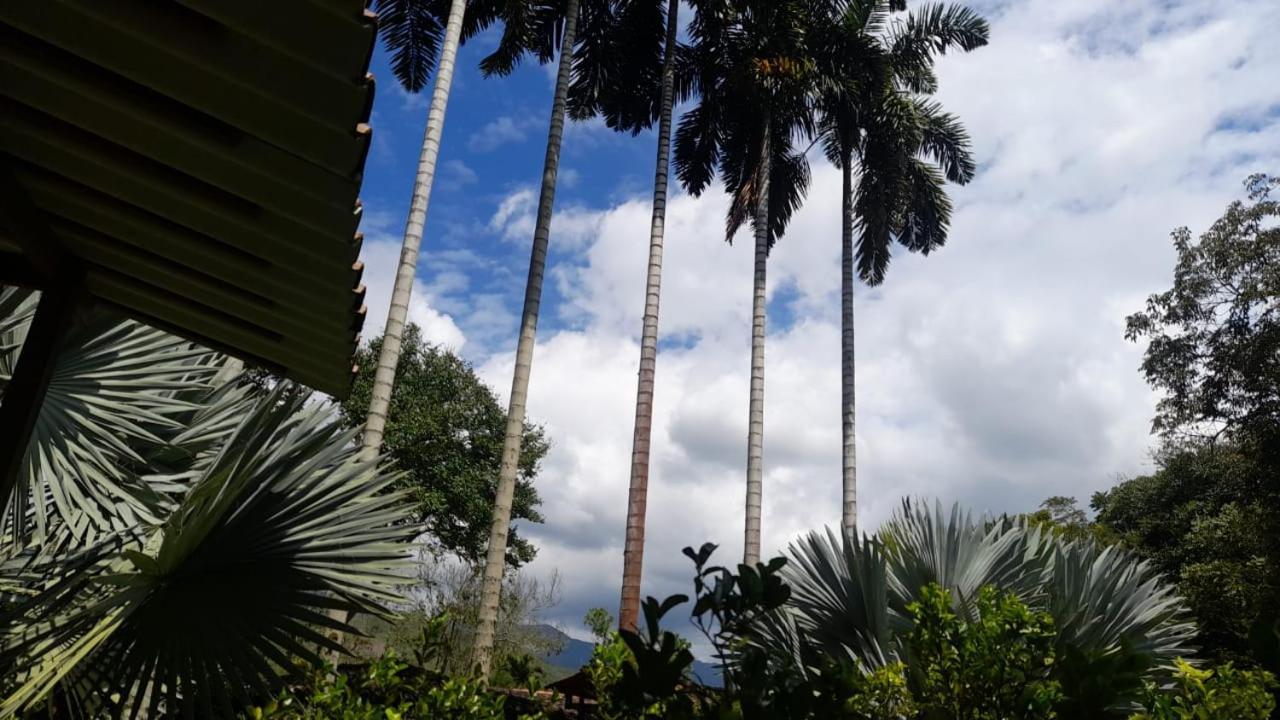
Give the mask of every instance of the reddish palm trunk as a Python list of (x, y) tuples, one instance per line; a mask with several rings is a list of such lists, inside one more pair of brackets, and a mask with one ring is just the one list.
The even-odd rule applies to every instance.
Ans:
[(619, 621), (619, 628), (635, 630), (638, 620), (645, 533), (650, 445), (658, 334), (658, 320), (667, 190), (670, 159), (670, 143), (674, 90), (674, 50), (677, 37), (679, 0), (669, 0), (663, 70), (661, 112), (660, 116), (645, 300), (633, 444)]

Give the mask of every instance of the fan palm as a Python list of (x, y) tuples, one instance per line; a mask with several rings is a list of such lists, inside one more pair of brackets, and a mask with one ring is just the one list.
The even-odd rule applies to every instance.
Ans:
[[(21, 466), (18, 482), (0, 522), (0, 556), (10, 555), (30, 545), (44, 546), (54, 535), (80, 544), (91, 543), (101, 534), (145, 523), (156, 523), (173, 504), (173, 493), (182, 491), (182, 483), (166, 477), (145, 478), (138, 471), (148, 469), (151, 457), (184, 451), (183, 418), (198, 407), (189, 395), (203, 391), (217, 369), (210, 353), (176, 337), (100, 310), (89, 310), (67, 332)], [(0, 291), (0, 348), (12, 349), (0, 358), (0, 377), (7, 378), (34, 314), (38, 297), (31, 291), (8, 287)]]
[[(377, 0), (375, 7), (379, 15), (379, 31), (392, 55), (392, 67), (398, 81), (410, 92), (420, 92), (434, 69), (438, 69), (426, 123), (403, 241), (362, 441), (366, 457), (373, 458), (381, 447), (399, 356), (436, 167), (457, 52), (463, 30), (466, 0), (447, 0), (447, 9), (437, 0)], [(442, 28), (441, 17), (447, 18)]]
[(730, 242), (739, 228), (749, 221), (754, 231), (754, 254), (751, 361), (744, 558), (749, 565), (759, 560), (763, 462), (764, 366), (767, 256), (802, 199), (809, 182), (809, 167), (803, 153), (793, 148), (796, 140), (815, 131), (812, 99), (821, 78), (812, 41), (814, 28), (834, 16), (839, 2), (791, 0), (700, 0), (691, 3), (697, 12), (688, 29), (693, 47), (686, 62), (699, 101), (681, 119), (675, 150), (678, 177), (692, 195), (701, 195), (718, 173), (731, 197), (725, 236)]
[[(958, 121), (924, 98), (938, 87), (932, 68), (935, 56), (955, 47), (968, 52), (987, 43), (988, 26), (975, 12), (960, 6), (925, 5), (898, 21), (891, 14), (906, 9), (905, 0), (858, 0), (845, 5), (838, 20), (821, 29), (821, 64), (824, 83), (817, 100), (821, 136), (827, 156), (842, 172), (841, 263), (842, 291), (842, 526), (851, 533), (856, 525), (856, 434), (854, 363), (854, 295), (855, 233), (857, 273), (872, 286), (884, 280), (894, 239), (910, 250), (927, 254), (945, 243), (951, 207), (943, 188), (943, 178), (962, 185), (975, 173), (967, 135)], [(857, 190), (853, 187), (855, 171), (859, 177)]]
[(784, 576), (793, 588), (791, 603), (761, 633), (762, 641), (782, 657), (793, 657), (802, 672), (808, 659), (823, 657), (851, 658), (872, 666), (903, 658), (901, 640), (911, 628), (909, 606), (923, 587), (935, 583), (950, 591), (956, 611), (972, 619), (979, 590), (989, 586), (1013, 593), (1033, 607), (1051, 612), (1056, 628), (1055, 674), (1063, 685), (1071, 717), (1101, 717), (1124, 712), (1141, 693), (1143, 681), (1163, 675), (1176, 657), (1189, 655), (1194, 631), (1183, 602), (1150, 566), (1117, 547), (1100, 547), (1091, 541), (1070, 541), (1012, 521), (979, 521), (955, 508), (947, 515), (938, 504), (934, 509), (907, 501), (877, 539), (848, 533), (811, 534), (790, 546)]
[[(343, 431), (327, 406), (308, 402), (308, 394), (284, 383), (268, 395), (242, 383), (211, 384), (225, 365), (216, 355), (96, 309), (71, 331), (54, 374), (58, 395), (45, 403), (37, 422), (49, 430), (34, 435), (19, 489), (23, 513), (9, 509), (0, 563), (0, 672), (13, 683), (11, 696), (0, 700), (0, 716), (36, 706), (51, 694), (87, 712), (232, 716), (231, 709), (273, 690), (298, 660), (317, 662), (316, 647), (334, 647), (313, 626), (348, 629), (319, 612), (328, 609), (380, 612), (402, 579), (397, 567), (409, 550), (409, 507), (388, 488), (395, 479), (360, 457), (353, 433)], [(16, 347), (25, 331), (27, 302), (10, 291), (0, 294), (0, 348)]]

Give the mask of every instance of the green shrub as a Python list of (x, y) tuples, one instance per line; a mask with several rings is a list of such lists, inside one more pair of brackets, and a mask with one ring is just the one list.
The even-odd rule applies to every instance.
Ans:
[[(306, 687), (293, 689), (265, 706), (252, 708), (246, 715), (253, 720), (436, 720), (505, 720), (506, 696), (492, 692), (482, 680), (465, 677), (444, 678), (436, 674), (422, 671), (396, 659), (392, 652), (358, 669), (339, 673), (316, 673)], [(546, 717), (543, 713), (520, 715), (521, 720), (541, 720)]]
[(1054, 661), (1053, 649), (1055, 634), (1052, 618), (1046, 613), (1035, 613), (1014, 595), (1000, 593), (990, 586), (981, 588), (976, 601), (976, 620), (966, 621), (953, 612), (950, 592), (932, 583), (922, 589), (919, 600), (907, 606), (915, 624), (906, 639), (908, 673), (921, 717), (954, 720), (1002, 720), (1006, 718), (1037, 720), (1056, 717), (1055, 706), (1063, 698), (1059, 683), (1050, 678)]
[(1211, 669), (1196, 668), (1184, 660), (1178, 659), (1173, 691), (1159, 689), (1153, 685), (1148, 685), (1145, 711), (1131, 716), (1131, 720), (1268, 720), (1276, 704), (1272, 691), (1277, 688), (1275, 678), (1267, 671), (1235, 669), (1230, 663)]
[(631, 661), (630, 651), (617, 633), (609, 633), (594, 648), (589, 662), (584, 669), (595, 690), (599, 704), (596, 715), (602, 720), (620, 720), (625, 717), (625, 709), (621, 707), (616, 697), (618, 684), (622, 679), (624, 665)]

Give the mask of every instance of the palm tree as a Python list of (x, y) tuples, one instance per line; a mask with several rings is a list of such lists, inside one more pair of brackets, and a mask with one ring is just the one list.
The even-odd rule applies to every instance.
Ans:
[(788, 606), (761, 626), (760, 641), (777, 652), (774, 657), (795, 657), (797, 671), (806, 672), (806, 658), (852, 658), (873, 668), (905, 657), (901, 639), (911, 630), (910, 606), (924, 587), (934, 582), (949, 591), (957, 612), (972, 619), (979, 590), (987, 585), (1014, 594), (1037, 610), (1049, 611), (1056, 624), (1054, 679), (1061, 681), (1068, 700), (1063, 717), (1128, 717), (1128, 706), (1141, 695), (1144, 683), (1164, 678), (1176, 658), (1190, 655), (1195, 629), (1182, 599), (1148, 564), (1116, 546), (1102, 547), (1089, 540), (1069, 542), (1059, 535), (1006, 519), (977, 520), (955, 508), (950, 512), (907, 501), (876, 538), (847, 533), (813, 533), (790, 546), (782, 574), (793, 590)]
[[(923, 98), (938, 87), (932, 68), (935, 56), (955, 46), (966, 52), (986, 44), (989, 32), (986, 21), (966, 7), (927, 4), (901, 21), (891, 20), (891, 13), (906, 10), (905, 0), (860, 0), (846, 4), (839, 20), (824, 27), (820, 41), (825, 82), (819, 94), (820, 129), (827, 156), (842, 172), (841, 262), (842, 292), (842, 526), (851, 533), (857, 524), (854, 352), (854, 237), (857, 232), (858, 274), (873, 286), (883, 282), (894, 238), (910, 250), (927, 254), (945, 243), (951, 207), (942, 187), (942, 177), (959, 184), (967, 183), (975, 173), (966, 132), (956, 119)], [(852, 187), (855, 170), (860, 177), (857, 191)], [(942, 174), (927, 159), (942, 165)]]
[(619, 628), (635, 630), (638, 619), (643, 558), (658, 334), (658, 322), (673, 110), (676, 102), (676, 73), (679, 0), (661, 0), (622, 0), (617, 5), (615, 18), (601, 44), (603, 50), (596, 65), (602, 68), (594, 84), (578, 83), (570, 89), (570, 114), (577, 120), (600, 114), (611, 128), (636, 134), (658, 122), (656, 160), (634, 426), (619, 619)]
[(448, 0), (447, 18), (441, 39), (439, 4), (423, 0), (376, 0), (380, 31), (392, 55), (393, 70), (399, 82), (410, 92), (420, 92), (439, 60), (439, 65), (424, 133), (404, 237), (362, 440), (365, 458), (375, 457), (381, 447), (408, 310), (436, 167), (457, 52), (463, 28), (466, 0)]
[(612, 20), (606, 0), (564, 0), (564, 5), (529, 3), (519, 0), (503, 4), (499, 12), (505, 27), (498, 48), (480, 63), (485, 76), (510, 74), (524, 55), (532, 54), (547, 63), (560, 51), (540, 192), (518, 340), (504, 442), (482, 584), (481, 601), (474, 650), (476, 664), (485, 676), (489, 674), (504, 571), (513, 497), (524, 426), (528, 390), (548, 247), (557, 177), (571, 78), (576, 75), (580, 85), (596, 82), (591, 43), (579, 44), (578, 27), (582, 22), (586, 39), (598, 38)]
[[(332, 409), (285, 382), (269, 393), (230, 378), (224, 359), (174, 337), (94, 308), (70, 330), (37, 425), (45, 431), (34, 434), (0, 536), (0, 673), (7, 679), (0, 717), (30, 710), (52, 696), (91, 717), (178, 714), (232, 717), (239, 706), (271, 695), (293, 667), (291, 657), (319, 664), (318, 648), (340, 649), (313, 627), (351, 630), (322, 613), (327, 609), (381, 613), (383, 604), (399, 600), (394, 590), (416, 531), (403, 496), (389, 491), (396, 477), (360, 457), (353, 431), (344, 431)], [(35, 300), (20, 290), (0, 290), (0, 374), (25, 335)]]
[(748, 219), (754, 229), (754, 259), (751, 360), (744, 563), (755, 565), (760, 553), (763, 458), (764, 365), (767, 255), (807, 190), (809, 170), (805, 155), (792, 147), (799, 134), (814, 133), (811, 99), (820, 76), (808, 42), (810, 26), (833, 16), (838, 2), (787, 0), (702, 0), (692, 3), (697, 13), (689, 31), (693, 44), (690, 62), (697, 74), (693, 84), (699, 96), (698, 104), (684, 115), (676, 137), (676, 161), (678, 176), (691, 195), (701, 195), (718, 171), (732, 199), (725, 228), (728, 241)]

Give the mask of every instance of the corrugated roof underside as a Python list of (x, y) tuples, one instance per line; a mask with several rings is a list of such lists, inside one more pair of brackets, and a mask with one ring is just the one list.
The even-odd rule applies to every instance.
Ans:
[(351, 361), (363, 316), (360, 280), (357, 194), (371, 135), (367, 124), (374, 88), (367, 69), (374, 39), (374, 25), (361, 0), (111, 0), (45, 0), (0, 4), (0, 154), (64, 248), (84, 261), (91, 292), (141, 318), (257, 362), (320, 390), (344, 396), (351, 383)]

